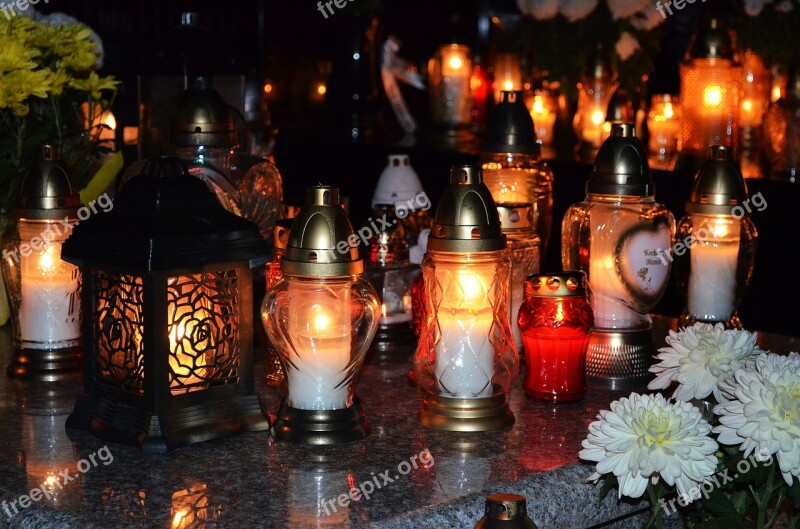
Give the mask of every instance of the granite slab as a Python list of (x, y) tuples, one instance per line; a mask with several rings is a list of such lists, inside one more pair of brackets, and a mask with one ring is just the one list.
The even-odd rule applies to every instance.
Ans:
[[(411, 350), (386, 358), (370, 357), (356, 388), (372, 426), (372, 436), (359, 442), (324, 449), (277, 442), (265, 433), (251, 433), (190, 446), (165, 455), (147, 455), (132, 447), (109, 445), (82, 432), (66, 432), (63, 425), (81, 387), (80, 379), (58, 384), (28, 383), (0, 376), (0, 529), (147, 528), (173, 529), (278, 528), (470, 529), (482, 515), (484, 497), (491, 492), (516, 492), (527, 496), (531, 513), (540, 528), (641, 527), (646, 517), (647, 502), (618, 501), (614, 493), (599, 503), (598, 485), (585, 482), (593, 469), (576, 458), (590, 421), (615, 398), (646, 389), (642, 383), (613, 388), (593, 381), (584, 400), (578, 403), (554, 405), (525, 399), (519, 377), (511, 391), (511, 406), (517, 421), (505, 431), (477, 434), (460, 434), (428, 430), (418, 425), (416, 417), (422, 399), (408, 377)], [(16, 513), (5, 507), (63, 470), (76, 478), (51, 495)], [(257, 388), (267, 412), (275, 413), (279, 402), (278, 392), (264, 383), (265, 358), (259, 353), (256, 364)], [(761, 344), (779, 353), (800, 349), (797, 338), (762, 334)], [(352, 488), (367, 482), (375, 484), (372, 491), (345, 505), (336, 502)], [(0, 329), (0, 366), (7, 366), (11, 352), (8, 328)], [(658, 318), (658, 344), (674, 320)]]

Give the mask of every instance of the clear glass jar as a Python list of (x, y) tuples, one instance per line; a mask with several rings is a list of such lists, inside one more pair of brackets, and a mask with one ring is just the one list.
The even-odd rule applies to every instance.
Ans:
[(511, 270), (511, 261), (507, 250), (472, 253), (429, 251), (422, 263), (424, 279), (427, 317), (420, 338), (415, 361), (415, 370), (419, 387), (430, 394), (451, 398), (470, 399), (490, 397), (507, 393), (519, 367), (519, 359), (514, 347), (509, 317), (509, 286)]
[(693, 213), (682, 218), (678, 225), (677, 241), (694, 240), (685, 251), (674, 251), (676, 275), (684, 300), (684, 310), (678, 324), (682, 326), (690, 326), (696, 322), (723, 323), (729, 328), (742, 328), (737, 312), (752, 277), (756, 252), (757, 230), (749, 216), (737, 218), (732, 215), (713, 215)]
[(565, 270), (580, 270), (587, 273), (592, 295), (592, 306), (596, 328), (604, 329), (629, 330), (650, 328), (652, 322), (649, 313), (660, 299), (667, 284), (670, 267), (666, 253), (670, 251), (675, 230), (675, 221), (670, 211), (651, 197), (602, 195), (589, 193), (585, 201), (572, 205), (565, 215), (562, 227), (562, 263)]
[(352, 407), (354, 403), (353, 385), (375, 331), (380, 313), (380, 302), (369, 283), (357, 276), (318, 278), (296, 276), (287, 274), (283, 281), (268, 291), (262, 306), (262, 319), (270, 339), (280, 354), (287, 372), (288, 386), (287, 404), (293, 408), (303, 410), (338, 410)]
[(609, 102), (617, 86), (615, 77), (606, 71), (597, 70), (595, 75), (590, 76), (584, 75), (578, 86), (578, 100), (577, 109), (573, 121), (573, 126), (580, 143), (599, 149), (603, 141), (603, 127), (606, 120), (607, 111)]
[(472, 109), (471, 88), (472, 62), (471, 57), (471, 50), (467, 45), (453, 44), (447, 44), (439, 47), (428, 63), (429, 95), (433, 121), (434, 125), (451, 128), (470, 126)]
[(540, 239), (531, 225), (532, 211), (530, 204), (516, 204), (500, 203), (498, 207), (503, 232), (506, 236), (512, 263), (510, 298), (510, 317), (515, 345), (519, 353), (523, 353), (523, 345), (517, 318), (521, 306), (523, 302), (526, 278), (531, 274), (539, 273), (540, 264)]
[(648, 144), (649, 158), (650, 163), (662, 169), (671, 170), (676, 157), (680, 149), (681, 119), (680, 103), (676, 97), (669, 94), (661, 94), (652, 96), (651, 105), (647, 119), (647, 128), (649, 136)]
[(553, 187), (553, 171), (535, 155), (508, 153), (486, 153), (481, 156), (484, 182), (489, 189), (496, 203), (531, 203), (533, 210), (533, 224), (536, 234), (540, 237), (542, 254), (546, 254), (552, 229)]
[[(81, 346), (81, 274), (79, 268), (60, 259), (62, 245), (71, 233), (63, 227), (63, 220), (34, 220), (20, 219), (4, 237), (2, 266), (5, 283), (12, 309), (13, 345), (18, 349), (53, 350), (66, 349)], [(70, 224), (75, 224), (78, 219), (69, 219)]]

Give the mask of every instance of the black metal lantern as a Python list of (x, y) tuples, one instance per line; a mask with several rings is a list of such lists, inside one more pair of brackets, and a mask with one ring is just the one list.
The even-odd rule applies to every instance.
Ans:
[(202, 182), (190, 175), (178, 158), (166, 157), (149, 160), (140, 175), (130, 181), (118, 196), (112, 211), (80, 223), (63, 246), (62, 258), (81, 267), (84, 279), (83, 305), (84, 309), (85, 390), (67, 421), (67, 428), (84, 429), (103, 439), (142, 447), (145, 451), (158, 452), (241, 432), (268, 430), (269, 424), (253, 388), (253, 331), (252, 268), (266, 261), (266, 248), (257, 226), (225, 210)]

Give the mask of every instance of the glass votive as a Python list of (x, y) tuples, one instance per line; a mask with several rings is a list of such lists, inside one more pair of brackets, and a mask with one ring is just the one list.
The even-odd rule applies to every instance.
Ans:
[(665, 163), (673, 159), (679, 151), (680, 128), (681, 122), (680, 105), (676, 96), (669, 94), (659, 94), (652, 97), (650, 110), (647, 119), (647, 125), (649, 137), (648, 144), (649, 155), (651, 162)]
[(429, 95), (433, 121), (436, 126), (448, 128), (454, 128), (468, 126), (471, 122), (472, 101), (471, 96), (471, 80), (472, 70), (471, 51), (468, 46), (457, 44), (447, 44), (439, 47), (436, 53), (430, 60), (428, 64), (429, 84)]
[(534, 274), (528, 277), (525, 286), (525, 300), (519, 312), (518, 319), (523, 341), (526, 359), (524, 390), (529, 398), (554, 402), (568, 402), (582, 399), (586, 389), (586, 353), (589, 333), (593, 327), (593, 314), (587, 298), (587, 284), (585, 272), (569, 271), (556, 274)]

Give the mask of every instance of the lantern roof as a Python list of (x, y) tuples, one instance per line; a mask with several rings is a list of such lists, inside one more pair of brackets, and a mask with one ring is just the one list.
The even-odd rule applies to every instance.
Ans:
[(261, 236), (258, 226), (224, 209), (210, 189), (200, 180), (190, 175), (181, 161), (174, 157), (161, 157), (148, 160), (139, 175), (130, 181), (115, 199), (111, 211), (97, 213), (76, 225), (71, 236), (62, 246), (62, 259), (80, 266), (87, 263), (148, 272), (198, 267), (236, 261), (249, 261), (251, 266), (264, 262), (268, 253), (265, 240)]

